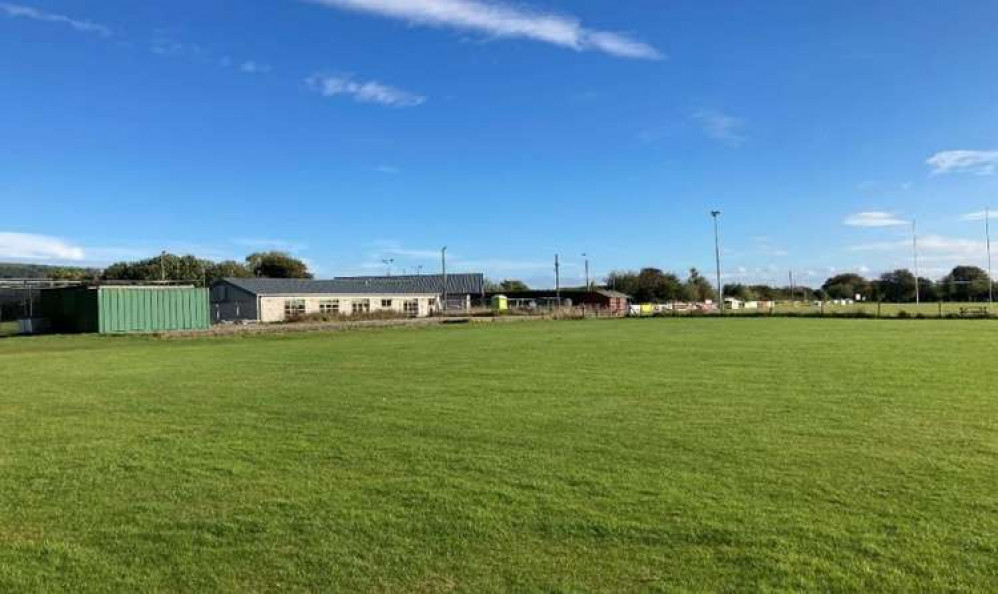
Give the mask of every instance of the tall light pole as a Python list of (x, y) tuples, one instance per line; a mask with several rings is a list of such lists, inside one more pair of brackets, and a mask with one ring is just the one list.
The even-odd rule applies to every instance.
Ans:
[(448, 295), (447, 286), (446, 256), (447, 246), (443, 246), (441, 250), (442, 278), (442, 294), (443, 300), (442, 305), (442, 309), (446, 311)]
[(385, 264), (386, 268), (386, 276), (391, 276), (391, 265), (394, 261), (394, 259), (390, 258), (386, 259), (382, 259), (382, 262)]
[(589, 261), (587, 253), (582, 253), (582, 255), (585, 259), (585, 274), (586, 290), (589, 291), (591, 290), (590, 278), (589, 269)]
[(990, 209), (986, 207), (985, 212), (986, 242), (987, 250), (988, 279), (989, 277), (989, 303), (993, 305), (994, 299), (994, 283), (992, 271), (991, 243), (990, 234)]
[(559, 258), (558, 254), (555, 254), (554, 265), (555, 272), (556, 290), (556, 294), (557, 304), (559, 308), (561, 304), (560, 291), (560, 265)]
[(710, 213), (713, 219), (714, 228), (715, 244), (716, 276), (718, 292), (718, 304), (719, 312), (723, 314), (724, 306), (724, 302), (723, 287), (721, 283), (721, 267), (720, 258), (719, 239), (718, 218), (722, 211), (712, 210)]
[(916, 299), (916, 305), (920, 304), (919, 275), (918, 250), (917, 243), (917, 230), (916, 221), (912, 220), (912, 235), (913, 255)]

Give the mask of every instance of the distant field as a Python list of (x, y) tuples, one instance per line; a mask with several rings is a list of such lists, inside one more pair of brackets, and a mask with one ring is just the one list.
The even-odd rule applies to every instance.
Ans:
[[(775, 309), (775, 313), (782, 314), (814, 315), (822, 313), (829, 316), (860, 313), (885, 317), (896, 317), (903, 312), (912, 316), (936, 317), (957, 316), (961, 314), (961, 310), (965, 309), (986, 308), (991, 316), (998, 316), (998, 308), (985, 303), (884, 303), (879, 305), (874, 302), (865, 302), (851, 305), (825, 305), (823, 308), (812, 304), (793, 305), (789, 304), (778, 304)], [(769, 308), (761, 310), (737, 310), (729, 313), (753, 314), (758, 313), (769, 313)]]
[(998, 413), (995, 364), (998, 322), (708, 318), (558, 322), (360, 331), (346, 333), (174, 340), (133, 337), (45, 337), (0, 339), (0, 591), (229, 591), (414, 592), (760, 590), (885, 591), (997, 591), (998, 582)]
[(19, 325), (16, 321), (14, 322), (0, 322), (0, 336), (6, 336), (15, 334), (19, 332)]

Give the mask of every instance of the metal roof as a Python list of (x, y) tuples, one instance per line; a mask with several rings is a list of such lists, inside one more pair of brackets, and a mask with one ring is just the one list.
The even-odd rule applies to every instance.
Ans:
[[(329, 280), (255, 278), (226, 278), (222, 280), (254, 295), (327, 294), (442, 294), (442, 275), (432, 275), (373, 276), (369, 277), (339, 277)], [(447, 292), (454, 295), (473, 294), (482, 294), (484, 287), (484, 276), (479, 273), (447, 274)]]

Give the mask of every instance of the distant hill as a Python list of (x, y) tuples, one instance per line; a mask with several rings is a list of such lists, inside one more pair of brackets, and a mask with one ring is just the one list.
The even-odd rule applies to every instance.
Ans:
[(100, 269), (76, 267), (18, 263), (0, 263), (0, 279), (20, 278), (29, 279), (86, 279), (99, 276)]

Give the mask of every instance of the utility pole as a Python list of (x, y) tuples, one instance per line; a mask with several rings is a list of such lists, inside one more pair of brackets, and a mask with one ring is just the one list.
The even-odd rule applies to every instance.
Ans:
[(587, 252), (582, 254), (585, 259), (585, 272), (586, 290), (591, 291), (590, 277), (589, 270), (589, 261)]
[(713, 219), (715, 242), (716, 276), (718, 291), (718, 303), (719, 313), (723, 314), (724, 308), (724, 302), (723, 287), (721, 283), (721, 269), (720, 256), (719, 241), (718, 218), (721, 212), (717, 210), (714, 210), (710, 213)]
[(559, 309), (561, 304), (560, 289), (560, 267), (559, 258), (558, 254), (555, 254), (554, 267), (555, 271), (556, 291), (556, 297), (558, 304)]
[(166, 252), (165, 250), (161, 252), (160, 262), (161, 274), (161, 281), (165, 282), (165, 260)]
[(916, 221), (912, 220), (912, 227), (913, 257), (914, 265), (915, 287), (916, 305), (920, 304), (919, 277), (918, 249), (917, 246), (917, 232)]
[(418, 265), (417, 268), (417, 276), (421, 275), (423, 267), (422, 265)]
[(442, 276), (442, 298), (443, 296), (442, 309), (445, 311), (447, 307), (447, 301), (448, 297), (447, 284), (446, 259), (446, 254), (447, 246), (444, 246), (441, 250)]
[(994, 282), (992, 272), (991, 240), (990, 237), (990, 209), (986, 207), (985, 212), (986, 240), (987, 252), (988, 277), (989, 281), (989, 304), (994, 304)]

